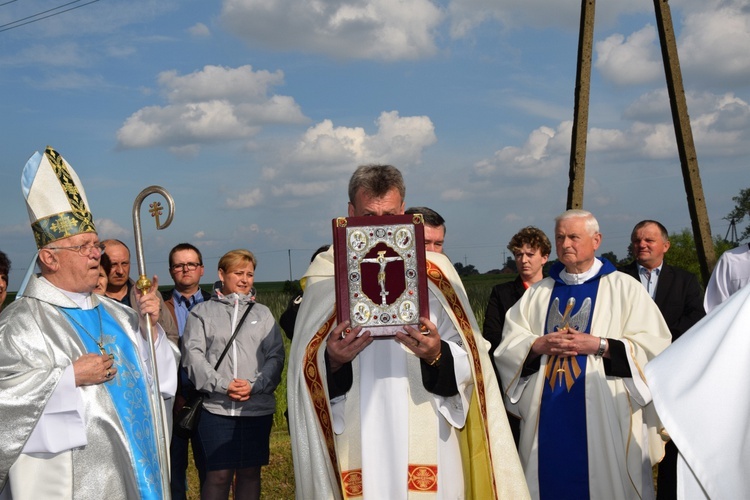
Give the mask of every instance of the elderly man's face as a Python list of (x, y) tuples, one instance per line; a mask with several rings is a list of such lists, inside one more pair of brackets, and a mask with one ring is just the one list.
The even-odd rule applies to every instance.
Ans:
[(404, 213), (405, 207), (404, 202), (397, 188), (392, 188), (381, 197), (375, 197), (370, 194), (362, 191), (362, 189), (358, 190), (354, 198), (354, 203), (350, 202), (348, 206), (348, 216), (369, 216), (392, 215), (400, 215)]
[[(45, 275), (53, 284), (66, 291), (78, 293), (91, 293), (97, 285), (98, 279), (101, 253), (99, 249), (91, 246), (99, 244), (99, 239), (97, 233), (82, 233), (53, 243), (54, 250), (46, 249), (40, 251), (54, 252), (53, 256), (56, 261), (56, 267), (50, 275)], [(77, 246), (88, 246), (88, 251), (84, 248), (82, 255)]]
[(108, 278), (108, 289), (119, 290), (128, 282), (130, 271), (130, 256), (127, 247), (115, 242), (116, 243), (108, 243), (106, 249), (106, 253), (111, 263), (111, 266)]
[(573, 217), (559, 221), (555, 229), (555, 241), (558, 258), (565, 266), (568, 273), (577, 274), (590, 270), (595, 258), (595, 253), (601, 242), (601, 234), (597, 233), (593, 235), (589, 234), (584, 217)]

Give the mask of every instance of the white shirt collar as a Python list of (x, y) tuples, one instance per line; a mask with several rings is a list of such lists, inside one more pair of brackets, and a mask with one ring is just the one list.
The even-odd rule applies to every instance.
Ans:
[(60, 288), (51, 283), (50, 281), (43, 277), (39, 278), (45, 281), (51, 286), (55, 288), (72, 300), (80, 308), (84, 310), (92, 309), (93, 307), (91, 299), (91, 293), (83, 293), (71, 292)]
[(576, 285), (581, 284), (593, 277), (599, 272), (603, 265), (601, 261), (597, 259), (595, 259), (593, 264), (590, 269), (582, 273), (576, 274), (568, 273), (564, 268), (560, 273), (560, 278), (568, 285)]

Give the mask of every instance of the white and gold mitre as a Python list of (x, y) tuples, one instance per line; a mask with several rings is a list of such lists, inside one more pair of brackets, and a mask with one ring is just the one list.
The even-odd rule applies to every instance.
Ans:
[(81, 182), (74, 170), (57, 151), (48, 146), (43, 154), (36, 152), (26, 163), (22, 175), (22, 190), (26, 203), (37, 247), (41, 248), (49, 243), (81, 233), (96, 232), (93, 217), (87, 206), (87, 199)]

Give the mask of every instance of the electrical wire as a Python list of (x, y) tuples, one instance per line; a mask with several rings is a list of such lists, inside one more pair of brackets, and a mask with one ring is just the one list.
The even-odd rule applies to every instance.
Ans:
[[(57, 12), (52, 12), (65, 7), (79, 2), (82, 0), (74, 0), (72, 1), (61, 5), (48, 10), (7, 23), (0, 26), (0, 32), (6, 31), (23, 26), (52, 17), (98, 2), (100, 0), (90, 0), (89, 2), (79, 5)], [(49, 15), (41, 17), (44, 13)]]

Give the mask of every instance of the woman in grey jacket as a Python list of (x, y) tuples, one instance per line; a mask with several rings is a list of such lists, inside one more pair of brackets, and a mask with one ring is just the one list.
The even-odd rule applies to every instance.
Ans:
[[(253, 290), (254, 274), (257, 262), (253, 254), (247, 250), (228, 251), (220, 260), (218, 273), (222, 283), (221, 290), (216, 290), (209, 301), (195, 305), (190, 312), (183, 335), (182, 362), (197, 389), (208, 394), (197, 432), (200, 453), (206, 466), (206, 476), (201, 493), (201, 499), (228, 499), (231, 482), (236, 473), (235, 499), (260, 499), (260, 467), (269, 463), (269, 440), (275, 406), (274, 391), (280, 382), (285, 353), (280, 331), (268, 307), (254, 303)], [(213, 368), (224, 350), (244, 312), (252, 304), (253, 306), (218, 369)]]

